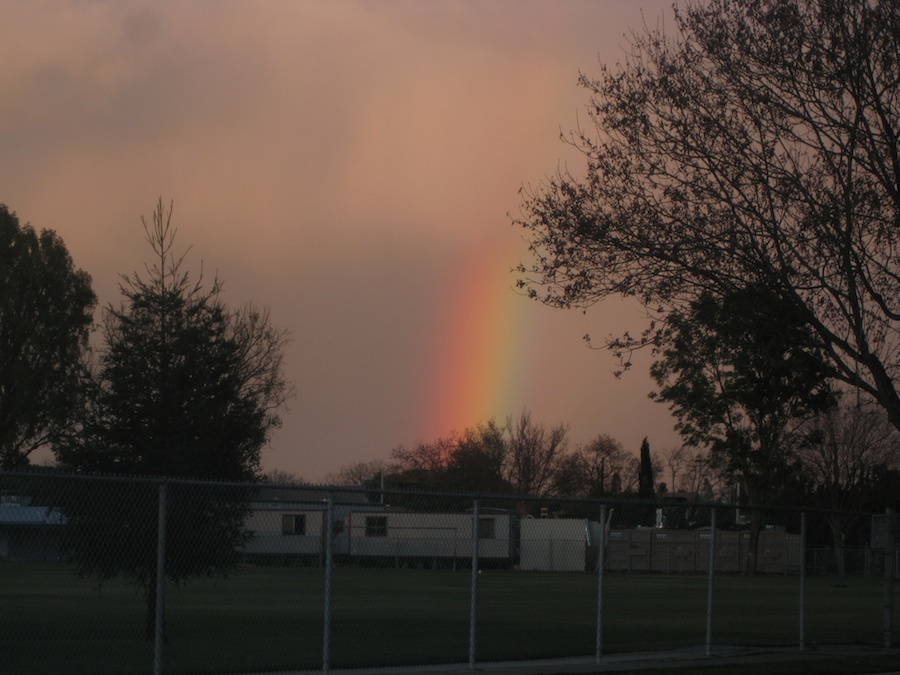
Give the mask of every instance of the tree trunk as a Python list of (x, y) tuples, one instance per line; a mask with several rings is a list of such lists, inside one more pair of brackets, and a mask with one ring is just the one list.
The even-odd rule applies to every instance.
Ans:
[(834, 515), (829, 518), (829, 526), (831, 531), (834, 547), (836, 567), (840, 578), (845, 578), (844, 538), (841, 520), (839, 516)]
[(747, 556), (744, 568), (744, 575), (749, 576), (756, 575), (758, 567), (758, 552), (760, 533), (762, 528), (763, 516), (761, 510), (754, 508), (751, 511), (751, 525)]

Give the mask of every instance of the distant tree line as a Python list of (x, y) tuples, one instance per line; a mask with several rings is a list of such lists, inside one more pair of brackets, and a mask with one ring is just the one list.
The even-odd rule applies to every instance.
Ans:
[(329, 482), (346, 485), (358, 485), (383, 480), (386, 487), (396, 488), (526, 495), (556, 494), (568, 496), (600, 496), (626, 492), (638, 484), (637, 464), (618, 442), (604, 434), (585, 446), (570, 448), (567, 425), (550, 426), (535, 422), (530, 411), (526, 409), (517, 418), (509, 417), (502, 426), (494, 419), (429, 442), (420, 442), (410, 447), (399, 446), (391, 450), (389, 459), (353, 464), (326, 478)]
[[(855, 403), (854, 392), (848, 392), (837, 406), (799, 423), (806, 440), (791, 453), (786, 479), (780, 483), (772, 473), (771, 500), (752, 501), (745, 490), (735, 490), (740, 481), (717, 454), (704, 447), (682, 444), (652, 452), (647, 438), (636, 453), (627, 451), (622, 444), (608, 434), (600, 434), (587, 443), (571, 447), (566, 424), (550, 426), (534, 421), (530, 410), (508, 419), (502, 427), (494, 420), (434, 440), (392, 449), (388, 458), (352, 463), (325, 477), (326, 484), (375, 488), (510, 495), (596, 498), (681, 499), (710, 502), (800, 505), (842, 510), (880, 510), (895, 503), (900, 485), (900, 437), (875, 404), (868, 402)], [(274, 473), (272, 482), (297, 482), (297, 476)]]

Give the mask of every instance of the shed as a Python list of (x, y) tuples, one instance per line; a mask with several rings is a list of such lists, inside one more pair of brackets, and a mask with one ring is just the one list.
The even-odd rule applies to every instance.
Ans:
[(60, 511), (51, 507), (30, 505), (30, 500), (26, 499), (21, 501), (4, 500), (0, 505), (0, 559), (7, 559), (40, 562), (58, 561), (61, 556), (61, 529), (65, 522), (64, 517)]
[(585, 519), (528, 519), (520, 521), (520, 569), (525, 570), (552, 571), (582, 571), (586, 569), (588, 545), (590, 535), (589, 522)]

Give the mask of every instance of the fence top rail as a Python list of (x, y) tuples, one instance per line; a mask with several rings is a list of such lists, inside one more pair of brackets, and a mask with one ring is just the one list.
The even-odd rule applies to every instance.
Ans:
[(576, 504), (600, 507), (638, 507), (720, 509), (731, 509), (773, 511), (865, 517), (885, 514), (861, 511), (847, 511), (800, 505), (756, 504), (734, 504), (717, 501), (658, 499), (643, 499), (625, 496), (599, 498), (568, 496), (438, 491), (420, 489), (386, 488), (305, 483), (248, 482), (164, 476), (141, 476), (118, 474), (90, 474), (65, 472), (48, 469), (35, 468), (27, 470), (0, 470), (0, 479), (7, 478), (61, 480), (95, 482), (126, 482), (144, 484), (196, 486), (254, 490), (273, 489), (301, 492), (369, 496), (394, 495), (406, 497), (424, 497), (442, 499), (461, 499), (497, 502), (544, 504)]

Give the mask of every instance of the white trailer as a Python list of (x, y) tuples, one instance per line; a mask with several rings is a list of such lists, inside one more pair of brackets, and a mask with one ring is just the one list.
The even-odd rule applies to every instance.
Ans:
[(299, 508), (254, 508), (245, 522), (245, 527), (252, 537), (241, 550), (253, 558), (260, 556), (282, 557), (298, 560), (305, 558), (316, 561), (322, 554), (324, 510), (306, 510)]
[[(400, 564), (415, 563), (436, 564), (442, 561), (469, 561), (472, 557), (473, 530), (474, 520), (472, 513), (427, 513), (387, 511), (380, 513), (353, 512), (348, 520), (350, 558), (362, 562), (380, 562), (384, 564)], [(488, 563), (510, 563), (512, 556), (512, 515), (504, 513), (489, 513), (479, 516), (477, 527), (479, 560)]]

